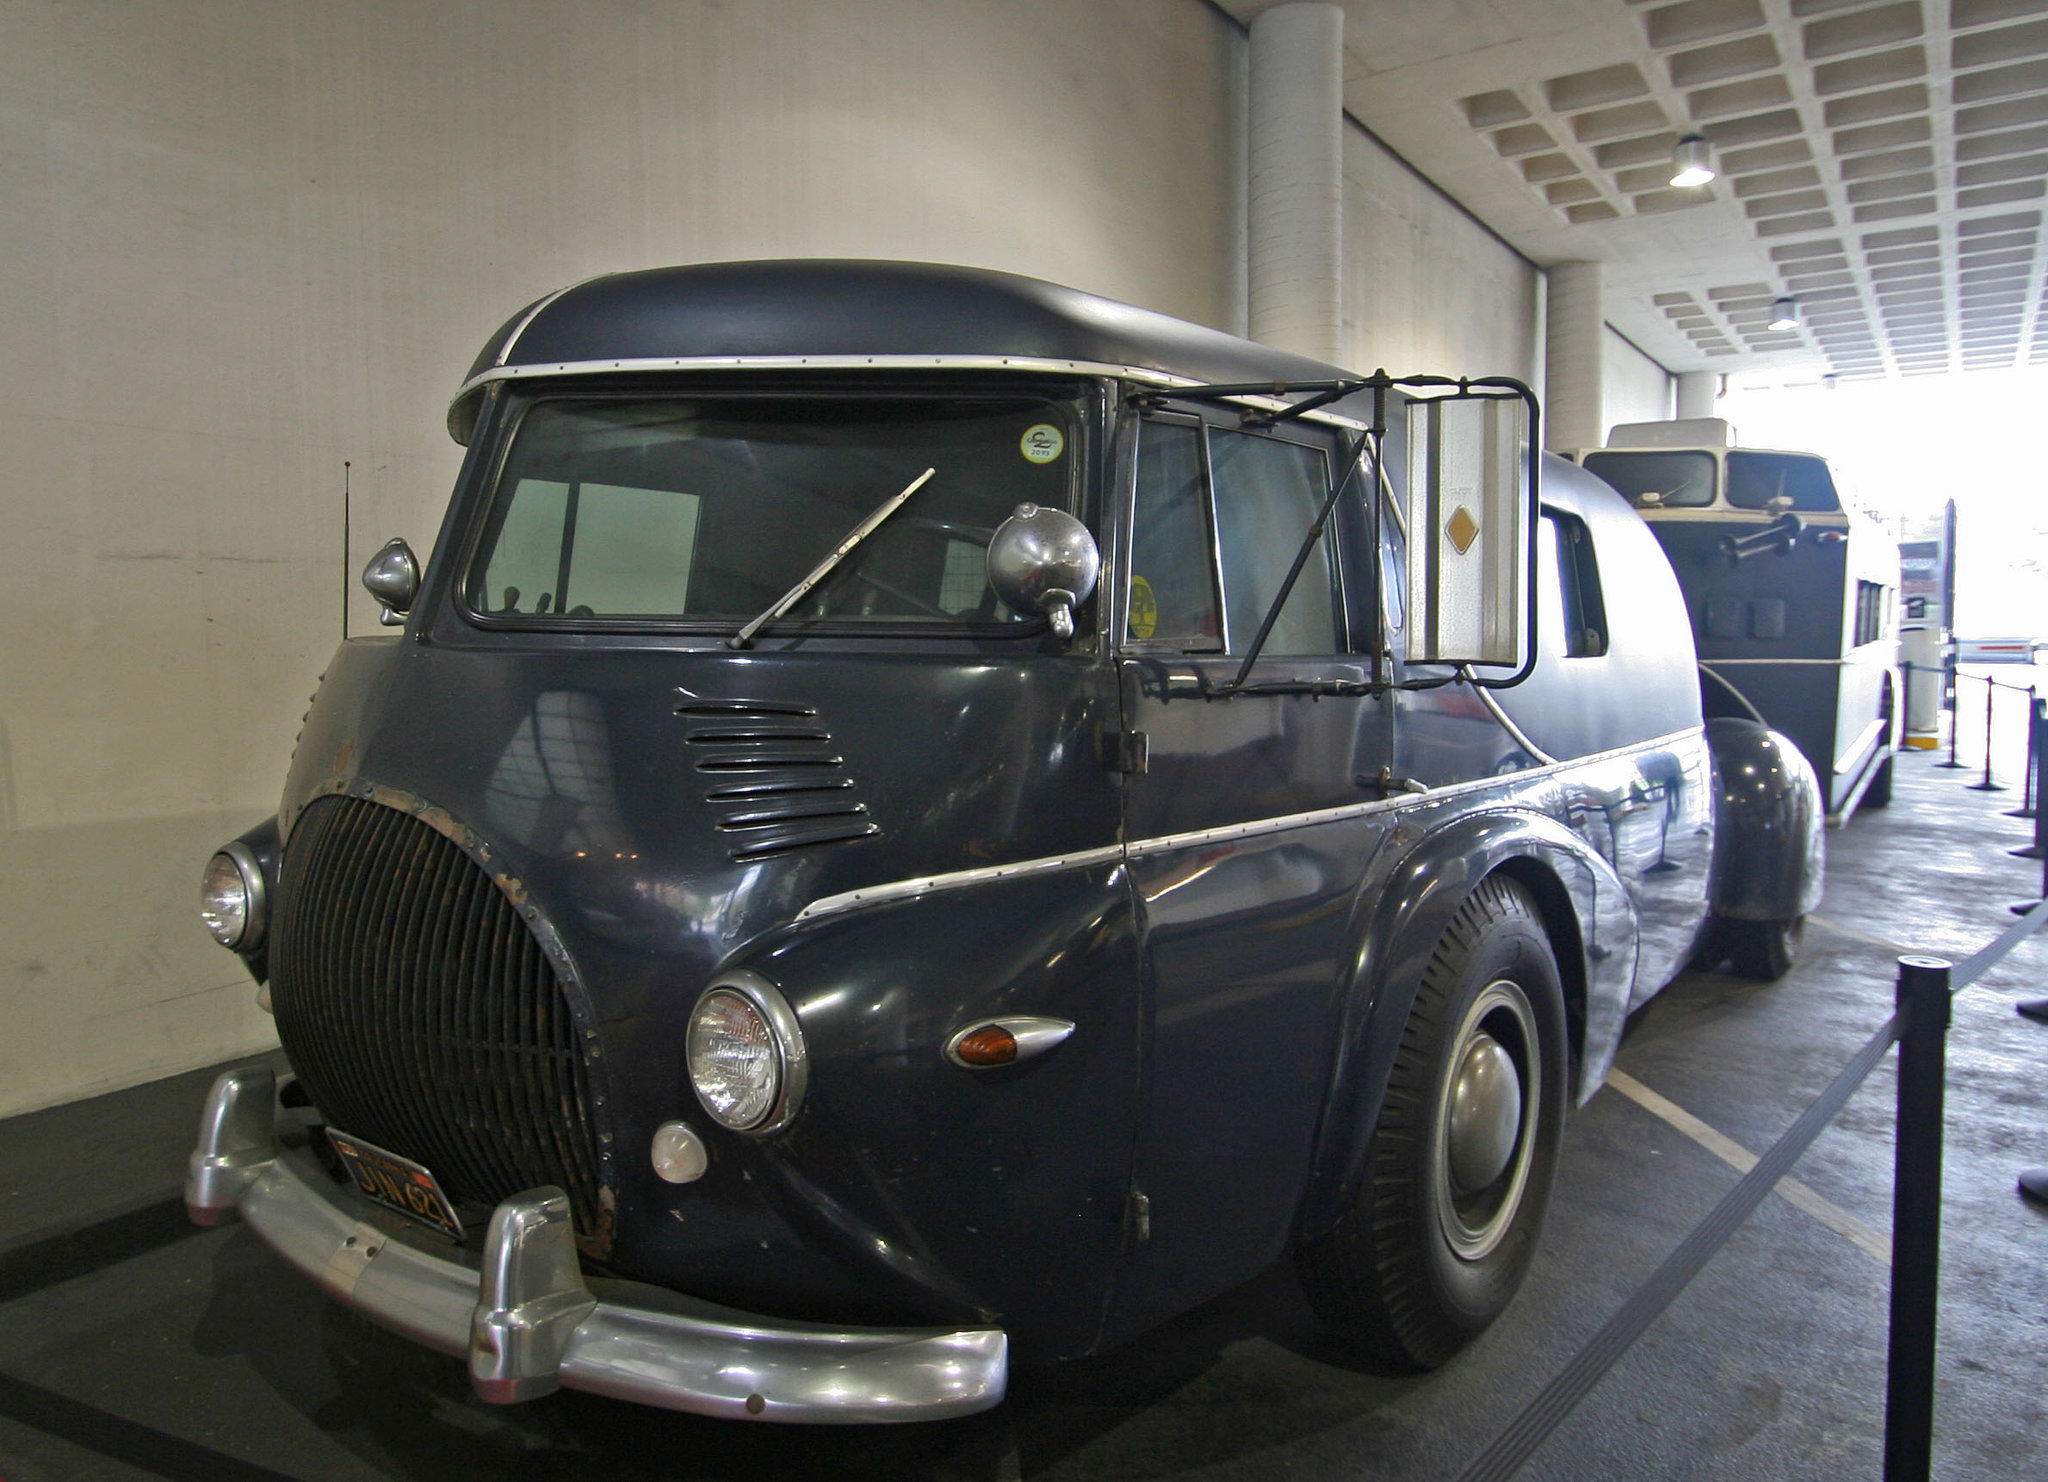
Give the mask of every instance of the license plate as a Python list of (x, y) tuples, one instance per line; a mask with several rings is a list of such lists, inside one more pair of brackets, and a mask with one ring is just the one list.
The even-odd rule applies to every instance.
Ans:
[(328, 1137), (359, 1191), (370, 1199), (457, 1239), (462, 1239), (462, 1226), (451, 1202), (440, 1189), (431, 1172), (423, 1166), (353, 1136), (329, 1128)]

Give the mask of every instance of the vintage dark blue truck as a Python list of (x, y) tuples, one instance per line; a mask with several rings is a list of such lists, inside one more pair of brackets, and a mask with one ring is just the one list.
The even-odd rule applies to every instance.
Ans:
[(1431, 1366), (1479, 1334), (1510, 1299), (1534, 1253), (1567, 1108), (1601, 1086), (1627, 1015), (1682, 969), (1717, 921), (1801, 916), (1818, 894), (1821, 807), (1810, 771), (1783, 739), (1744, 721), (1703, 723), (1685, 609), (1669, 565), (1631, 508), (1591, 474), (1535, 453), (1535, 400), (1512, 382), (1358, 376), (1150, 312), (1008, 274), (906, 264), (791, 262), (697, 266), (602, 277), (541, 300), (488, 342), (448, 418), (468, 453), (430, 561), (393, 541), (364, 573), (396, 632), (341, 645), (303, 725), (278, 813), (208, 863), (203, 914), (259, 981), (294, 1073), (231, 1071), (213, 1088), (186, 1190), (195, 1220), (241, 1219), (334, 1296), (420, 1342), (463, 1356), (485, 1398), (511, 1402), (564, 1386), (735, 1419), (865, 1421), (954, 1416), (999, 1402), (1010, 1362), (1091, 1354), (1292, 1258), (1328, 1323), (1381, 1358)]

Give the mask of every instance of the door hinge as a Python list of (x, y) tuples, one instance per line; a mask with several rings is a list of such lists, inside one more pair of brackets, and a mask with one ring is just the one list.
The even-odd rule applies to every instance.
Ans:
[(1126, 1227), (1133, 1241), (1137, 1243), (1143, 1243), (1149, 1240), (1151, 1232), (1151, 1220), (1148, 1196), (1133, 1188), (1127, 1197), (1126, 1218)]
[(1148, 767), (1148, 746), (1146, 733), (1142, 731), (1105, 731), (1103, 739), (1104, 764), (1109, 770), (1123, 773), (1144, 774)]

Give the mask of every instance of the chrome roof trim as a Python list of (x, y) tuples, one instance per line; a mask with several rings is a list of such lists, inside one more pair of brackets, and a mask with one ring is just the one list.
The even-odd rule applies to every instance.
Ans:
[[(604, 275), (600, 274), (569, 284), (542, 298), (532, 306), (507, 336), (495, 361), (495, 367), (503, 368), (517, 344), (527, 329), (544, 310), (566, 294)], [(467, 383), (454, 399), (459, 401), (463, 392), (489, 378), (488, 373)]]
[[(1133, 381), (1167, 390), (1200, 386), (1204, 382), (1151, 369), (1106, 363), (1021, 356), (902, 355), (738, 356), (668, 357), (569, 362), (512, 366), (503, 363), (519, 336), (556, 295), (536, 306), (510, 336), (496, 366), (466, 380), (451, 400), (451, 408), (465, 397), (495, 381), (587, 375), (736, 370), (936, 370), (1017, 371), (1039, 374), (1083, 375)], [(1366, 423), (1318, 408), (1302, 418), (1356, 432), (1365, 430)], [(1231, 398), (1234, 403), (1264, 411), (1284, 411), (1290, 403), (1282, 397), (1257, 395)]]
[(1125, 846), (1109, 846), (1068, 854), (886, 883), (819, 898), (808, 904), (793, 918), (798, 923), (864, 906), (915, 898), (945, 890), (1132, 859), (1404, 809), (1502, 786), (1560, 774), (1568, 769), (1596, 765), (1704, 736), (1704, 726), (1693, 726), (1618, 748), (1528, 769), (1450, 784), (1419, 794), (1409, 794), (1135, 841)]

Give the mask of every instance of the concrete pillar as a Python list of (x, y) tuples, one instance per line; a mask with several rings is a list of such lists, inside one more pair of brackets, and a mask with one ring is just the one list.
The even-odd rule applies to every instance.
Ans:
[(1342, 321), (1342, 136), (1343, 12), (1337, 4), (1303, 2), (1263, 10), (1250, 26), (1248, 204), (1248, 302), (1251, 338), (1332, 364), (1339, 359)]
[(1715, 405), (1719, 392), (1720, 374), (1709, 371), (1681, 372), (1677, 377), (1677, 399), (1676, 416), (1681, 419), (1715, 417)]
[(1552, 451), (1601, 446), (1605, 436), (1603, 413), (1603, 357), (1605, 326), (1602, 303), (1603, 271), (1601, 262), (1573, 261), (1554, 264), (1547, 269), (1547, 301), (1545, 447)]

